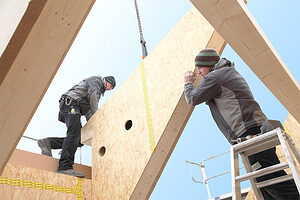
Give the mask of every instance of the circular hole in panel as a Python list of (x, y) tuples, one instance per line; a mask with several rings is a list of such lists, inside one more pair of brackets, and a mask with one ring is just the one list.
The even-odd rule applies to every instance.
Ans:
[(104, 155), (106, 151), (106, 149), (103, 145), (99, 150), (99, 154), (101, 157), (104, 156)]
[(125, 129), (128, 130), (132, 127), (132, 120), (127, 120), (129, 121), (126, 121), (125, 125)]

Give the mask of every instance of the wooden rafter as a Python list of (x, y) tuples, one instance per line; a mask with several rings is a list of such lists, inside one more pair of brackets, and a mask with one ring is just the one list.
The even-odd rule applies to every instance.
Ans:
[(0, 97), (1, 95), (0, 108), (1, 112), (0, 119), (0, 134), (1, 138), (0, 143), (0, 175), (33, 115), (58, 69), (76, 36), (90, 10), (95, 0), (63, 0), (59, 1), (53, 0), (32, 0), (10, 41), (0, 59)]
[(220, 34), (225, 40), (235, 51), (258, 77), (298, 122), (300, 122), (300, 89), (299, 85), (286, 66), (248, 9), (242, 0), (228, 0), (224, 1), (202, 0), (190, 0), (194, 5), (208, 21)]

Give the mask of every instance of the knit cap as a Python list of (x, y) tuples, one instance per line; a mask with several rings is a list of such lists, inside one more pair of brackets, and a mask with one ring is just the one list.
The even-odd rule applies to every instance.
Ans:
[(113, 89), (116, 85), (116, 82), (114, 77), (112, 76), (107, 76), (103, 78), (110, 83), (113, 87)]
[(220, 60), (220, 56), (219, 55), (215, 50), (211, 49), (205, 49), (201, 51), (200, 51), (196, 57), (195, 60), (195, 66), (198, 67), (212, 67)]

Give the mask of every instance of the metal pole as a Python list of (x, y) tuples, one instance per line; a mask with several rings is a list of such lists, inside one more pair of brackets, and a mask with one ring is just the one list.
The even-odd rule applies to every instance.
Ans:
[(80, 164), (82, 164), (82, 150), (81, 152), (82, 148), (81, 146), (80, 149)]
[(209, 188), (206, 174), (205, 170), (205, 166), (203, 162), (200, 163), (200, 168), (204, 184), (206, 185), (207, 193), (208, 193), (208, 197), (211, 198), (211, 196)]
[(28, 139), (35, 141), (37, 141), (39, 140), (28, 136), (23, 135), (22, 137)]

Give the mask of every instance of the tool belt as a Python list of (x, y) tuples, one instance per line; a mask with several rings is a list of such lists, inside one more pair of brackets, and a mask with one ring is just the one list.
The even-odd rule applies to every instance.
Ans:
[(260, 135), (262, 134), (257, 134), (255, 135), (249, 135), (245, 137), (240, 137), (234, 140), (231, 140), (231, 144), (234, 144), (232, 145), (237, 144), (243, 142), (247, 140), (255, 137)]
[(66, 96), (61, 96), (60, 101), (59, 99), (59, 103), (63, 103), (62, 102), (66, 105), (68, 106), (72, 104), (71, 103), (74, 101), (75, 103), (76, 101)]

